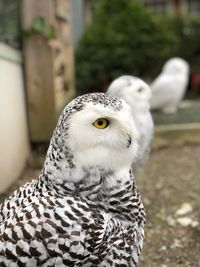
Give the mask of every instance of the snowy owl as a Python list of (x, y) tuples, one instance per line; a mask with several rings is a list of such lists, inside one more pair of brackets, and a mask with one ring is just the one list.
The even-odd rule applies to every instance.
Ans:
[(44, 266), (60, 267), (67, 266), (81, 267), (98, 266), (136, 266), (142, 247), (144, 234), (145, 214), (144, 208), (131, 171), (132, 155), (137, 151), (137, 131), (132, 121), (128, 105), (119, 99), (100, 93), (95, 93), (80, 96), (67, 105), (60, 117), (56, 128), (51, 139), (44, 166), (38, 178), (22, 186), (9, 197), (0, 207), (0, 266), (18, 267), (23, 266), (27, 267)]
[(148, 85), (142, 80), (133, 76), (126, 75), (120, 77), (113, 81), (109, 87), (107, 92), (112, 95), (124, 100), (129, 105), (131, 109), (132, 117), (136, 125), (139, 135), (139, 149), (137, 157), (134, 156), (133, 165), (132, 163), (133, 172), (135, 173), (141, 170), (145, 163), (148, 157), (154, 133), (154, 125), (150, 111), (150, 105), (151, 91)]
[(163, 67), (161, 74), (152, 82), (151, 87), (152, 91), (151, 108), (153, 110), (155, 109), (160, 110), (164, 113), (175, 113), (177, 110), (180, 102), (184, 96), (188, 82), (189, 78), (189, 67), (188, 63), (184, 60), (176, 57), (171, 59), (167, 61)]

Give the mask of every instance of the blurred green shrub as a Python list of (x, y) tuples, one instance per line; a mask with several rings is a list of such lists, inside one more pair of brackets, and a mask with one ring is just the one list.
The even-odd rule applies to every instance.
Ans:
[(187, 60), (190, 65), (192, 73), (198, 71), (200, 71), (200, 17), (198, 16), (176, 16), (174, 17), (170, 17), (166, 18), (166, 22), (169, 26), (170, 30), (172, 30), (177, 37), (178, 41), (178, 44), (176, 48), (176, 55), (182, 57), (186, 60)]
[(95, 91), (104, 91), (110, 82), (117, 77), (124, 74), (131, 74), (142, 77), (147, 76), (153, 76), (159, 72), (162, 65), (169, 56), (174, 55), (177, 48), (177, 39), (164, 20), (160, 17), (153, 14), (142, 5), (135, 0), (102, 0), (97, 2), (94, 11), (92, 24), (88, 26), (76, 50), (76, 70), (77, 88), (79, 94)]

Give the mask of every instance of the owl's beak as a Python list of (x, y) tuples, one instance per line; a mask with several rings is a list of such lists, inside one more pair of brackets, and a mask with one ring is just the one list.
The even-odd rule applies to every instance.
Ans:
[(128, 134), (127, 144), (127, 148), (129, 148), (132, 142), (132, 139), (130, 135)]

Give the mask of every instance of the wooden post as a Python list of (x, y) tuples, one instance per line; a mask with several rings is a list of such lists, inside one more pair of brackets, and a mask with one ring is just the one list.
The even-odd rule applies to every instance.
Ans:
[[(22, 0), (22, 25), (23, 31), (32, 32), (29, 36), (24, 38), (23, 43), (24, 59), (27, 99), (28, 115), (31, 141), (38, 142), (48, 141), (51, 136), (57, 120), (58, 114), (63, 106), (68, 101), (75, 95), (72, 76), (69, 83), (67, 73), (71, 68), (73, 71), (73, 64), (68, 64), (68, 59), (65, 55), (65, 51), (68, 47), (61, 38), (59, 33), (60, 27), (56, 13), (56, 4), (55, 0)], [(48, 38), (39, 32), (32, 30), (34, 21), (39, 17), (43, 18), (45, 25), (51, 26), (55, 32), (55, 36)], [(73, 53), (71, 56), (73, 59)]]

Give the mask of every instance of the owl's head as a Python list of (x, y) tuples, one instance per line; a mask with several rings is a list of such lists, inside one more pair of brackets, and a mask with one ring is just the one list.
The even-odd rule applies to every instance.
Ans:
[(127, 103), (129, 104), (131, 108), (135, 110), (138, 109), (149, 109), (149, 104), (151, 97), (151, 91), (149, 86), (142, 80), (138, 78), (133, 76), (126, 75), (118, 78), (113, 81), (109, 87), (107, 91), (107, 93), (122, 99)]
[(189, 73), (189, 65), (185, 60), (181, 58), (175, 57), (170, 59), (164, 64), (162, 72), (167, 74), (178, 75), (188, 75)]
[[(128, 105), (121, 100), (101, 93), (94, 93), (81, 96), (77, 98), (67, 105), (60, 117), (58, 124), (54, 132), (48, 154), (48, 158), (54, 159), (54, 164), (58, 165), (58, 168), (66, 172), (69, 168), (99, 168), (108, 171), (115, 171), (125, 167), (130, 167), (133, 159), (137, 152), (137, 131), (132, 119)], [(55, 156), (51, 156), (53, 152)]]

